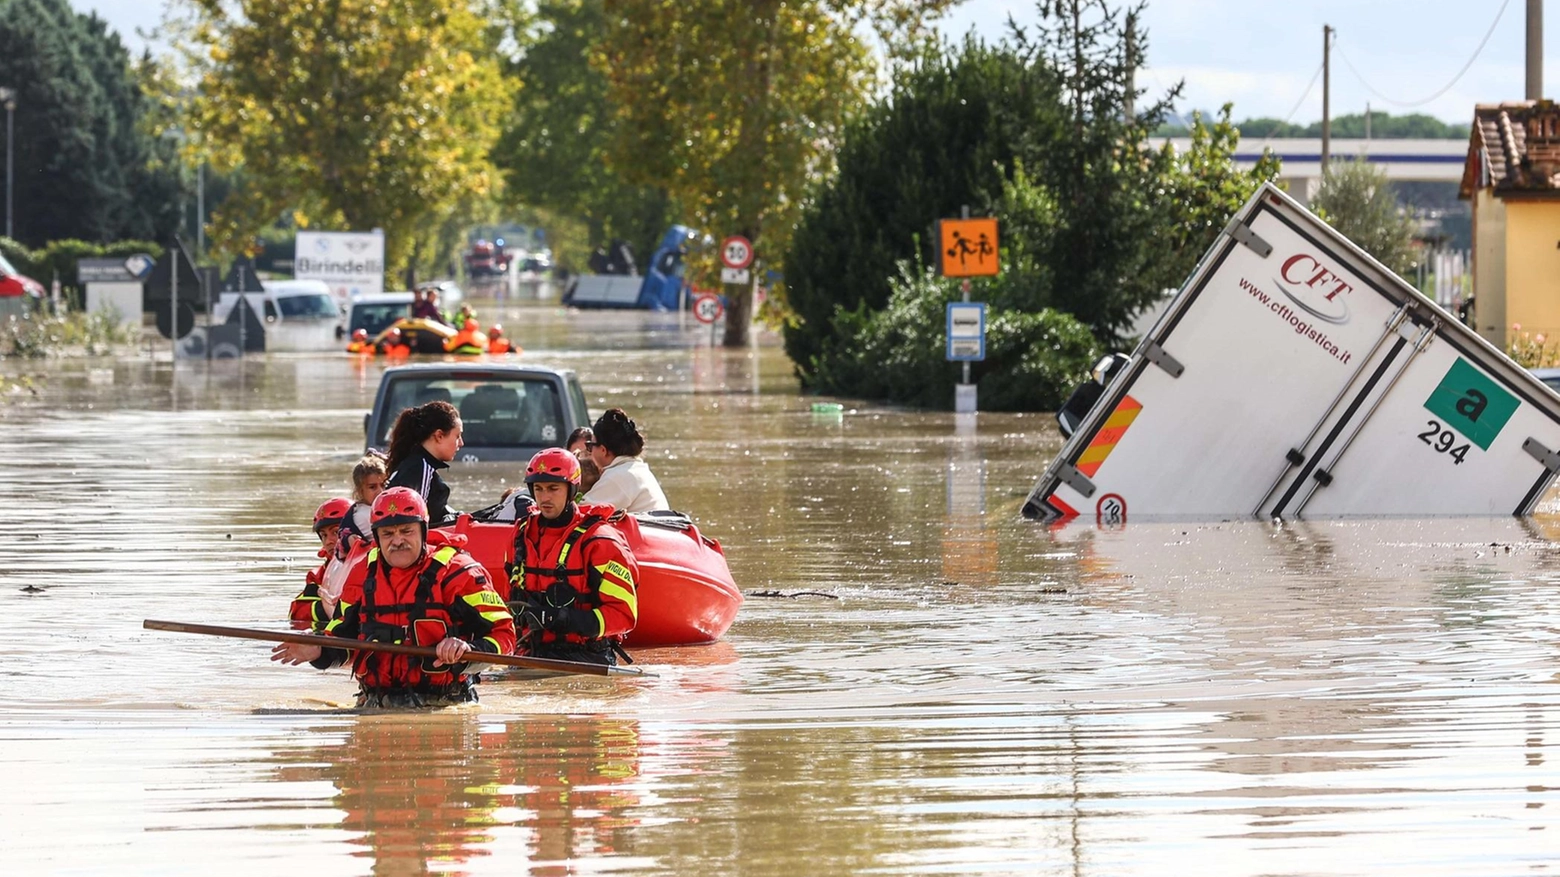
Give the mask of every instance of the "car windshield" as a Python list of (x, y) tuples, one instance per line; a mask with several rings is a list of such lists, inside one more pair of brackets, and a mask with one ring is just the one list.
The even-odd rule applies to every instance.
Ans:
[(282, 295), (275, 297), (283, 319), (329, 318), (333, 319), (340, 315), (338, 308), (331, 296), (323, 294)]
[(404, 303), (360, 304), (353, 306), (351, 330), (364, 329), (371, 336), (377, 335), (399, 319), (408, 315), (409, 305)]
[[(387, 411), (397, 414), (406, 408), (442, 400), (455, 405), (461, 416), (465, 444), (474, 447), (555, 447), (564, 440), (562, 404), (554, 383), (543, 379), (496, 375), (484, 375), (465, 378), (442, 376), (407, 376), (393, 381), (389, 391)], [(386, 417), (379, 445), (386, 448), (395, 416)]]
[(0, 256), (0, 276), (7, 276), (20, 274), (5, 258), (2, 253)]

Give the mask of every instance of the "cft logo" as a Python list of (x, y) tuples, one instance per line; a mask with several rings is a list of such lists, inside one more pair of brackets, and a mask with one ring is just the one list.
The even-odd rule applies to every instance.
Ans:
[(1273, 279), (1280, 291), (1299, 308), (1320, 320), (1339, 325), (1349, 322), (1350, 312), (1345, 298), (1353, 291), (1354, 286), (1311, 254), (1300, 253), (1290, 257), (1282, 264), (1280, 272), (1281, 280)]

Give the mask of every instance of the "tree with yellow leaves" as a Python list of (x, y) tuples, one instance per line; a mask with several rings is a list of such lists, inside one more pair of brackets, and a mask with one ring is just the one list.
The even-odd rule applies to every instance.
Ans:
[[(752, 241), (759, 259), (779, 263), (809, 187), (832, 170), (833, 153), (844, 125), (876, 82), (877, 57), (866, 43), (875, 33), (889, 53), (915, 38), (953, 0), (708, 0), (695, 4), (672, 0), (606, 0), (607, 30), (594, 61), (606, 75), (617, 116), (611, 153), (615, 169), (636, 183), (664, 186), (698, 228), (717, 238), (739, 233)], [(732, 297), (724, 342), (728, 347), (747, 344), (752, 298), (745, 289)]]
[(487, 158), (511, 99), (510, 85), (502, 75), (486, 20), (465, 0), (188, 0), (194, 12), (184, 35), (185, 54), (199, 80), (187, 125), (218, 170), (239, 170), (242, 184), (212, 217), (213, 241), (230, 253), (246, 248), (258, 230), (292, 210), (303, 225), (348, 230), (384, 229), (390, 270), (406, 266), (421, 236), (431, 235), (460, 203), (488, 196), (498, 180)]

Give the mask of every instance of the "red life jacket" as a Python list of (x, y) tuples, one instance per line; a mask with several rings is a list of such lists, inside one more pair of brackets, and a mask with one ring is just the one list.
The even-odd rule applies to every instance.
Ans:
[[(380, 560), (378, 548), (372, 549), (368, 554), (361, 598), (356, 615), (359, 639), (432, 647), (448, 636), (457, 635), (456, 622), (449, 612), (446, 586), (466, 569), (464, 563), (448, 575), (445, 571), (459, 551), (449, 545), (429, 553), (410, 593), (396, 594), (392, 582), (393, 571)], [(434, 659), (369, 652), (354, 652), (353, 673), (367, 689), (401, 688), (418, 689), (446, 687), (464, 679), (464, 665), (433, 667)], [(329, 627), (334, 628), (345, 615), (344, 610)], [(343, 593), (343, 606), (347, 605), (347, 595)]]
[[(550, 605), (591, 612), (600, 610), (605, 602), (600, 591), (600, 575), (592, 575), (586, 561), (586, 549), (592, 542), (612, 538), (601, 532), (608, 519), (601, 513), (577, 509), (574, 520), (561, 540), (527, 539), (527, 532), (534, 526), (538, 532), (545, 532), (538, 521), (540, 514), (535, 512), (517, 522), (511, 551), (510, 578), (510, 601), (514, 607), (524, 600), (524, 592), (547, 594)], [(561, 642), (580, 644), (600, 642), (599, 638), (589, 637), (579, 634), (543, 630), (530, 633), (537, 643), (546, 644)], [(557, 552), (550, 557), (543, 556), (543, 552), (555, 547)], [(624, 576), (632, 582), (633, 576), (624, 568)], [(616, 537), (616, 530), (608, 527), (607, 532)], [(630, 611), (637, 616), (637, 603)]]

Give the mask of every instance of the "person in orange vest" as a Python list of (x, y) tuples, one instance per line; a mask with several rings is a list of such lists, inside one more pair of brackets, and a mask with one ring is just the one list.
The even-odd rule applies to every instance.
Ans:
[(303, 590), (292, 602), (290, 609), (290, 620), (294, 628), (320, 631), (330, 622), (339, 595), (321, 591), (326, 580), (328, 568), (336, 556), (337, 544), (344, 517), (351, 511), (352, 501), (345, 498), (333, 498), (322, 503), (315, 512), (313, 528), (322, 545), (318, 555), (323, 559), (319, 567), (308, 572)]
[(497, 354), (520, 353), (519, 348), (515, 347), (503, 334), (503, 330), (501, 324), (494, 324), (488, 334), (489, 340), (487, 352), (491, 354)]
[(400, 329), (392, 327), (385, 334), (380, 344), (381, 350), (387, 357), (402, 358), (409, 356), (411, 352), (410, 347), (405, 343)]
[(607, 520), (617, 511), (610, 506), (576, 504), (582, 470), (577, 457), (561, 447), (541, 451), (529, 461), (525, 481), (536, 504), (516, 522), (513, 540), (509, 604), (523, 629), (518, 654), (613, 665), (619, 656), (629, 660), (617, 643), (637, 625), (637, 561), (622, 534)]
[(421, 497), (411, 488), (391, 487), (377, 497), (371, 510), (375, 547), (347, 580), (336, 614), (322, 632), (327, 636), (433, 647), (437, 657), (429, 658), (286, 643), (273, 648), (272, 660), (291, 665), (307, 663), (324, 670), (350, 661), (360, 686), (357, 707), (438, 706), (476, 701), (477, 675), (463, 659), (470, 653), (511, 654), (516, 643), (514, 620), (480, 562), (446, 542), (442, 533), (430, 542), (427, 509)]
[(444, 341), (444, 352), (460, 355), (479, 355), (487, 351), (489, 341), (488, 336), (480, 331), (479, 325), (475, 319), (468, 318), (463, 323), (459, 332)]
[(346, 348), (348, 353), (373, 355), (376, 351), (375, 347), (369, 340), (367, 331), (363, 328), (359, 328), (353, 331), (350, 341)]

